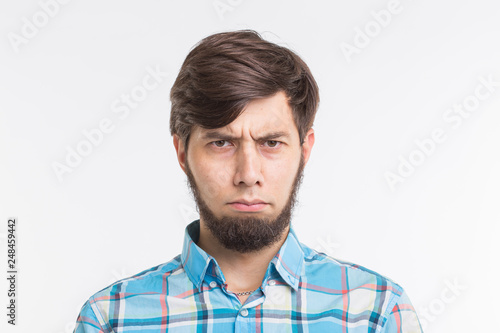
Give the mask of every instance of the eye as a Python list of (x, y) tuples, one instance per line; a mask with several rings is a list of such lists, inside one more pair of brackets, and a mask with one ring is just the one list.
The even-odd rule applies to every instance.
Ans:
[[(230, 143), (229, 141), (225, 140), (219, 140), (215, 141), (212, 141), (211, 144), (219, 148), (227, 147)], [(281, 143), (280, 141), (272, 140), (268, 140), (264, 142), (266, 143), (269, 148), (275, 148), (279, 147)]]
[(270, 140), (266, 141), (266, 142), (270, 148), (274, 148), (278, 147), (281, 142), (279, 141), (273, 140)]
[(225, 146), (224, 144), (228, 142), (227, 140), (219, 140), (211, 142), (211, 143), (215, 145), (215, 146), (220, 148)]

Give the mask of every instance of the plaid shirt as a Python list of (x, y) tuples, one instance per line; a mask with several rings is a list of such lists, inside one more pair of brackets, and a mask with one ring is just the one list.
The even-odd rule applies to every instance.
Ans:
[(269, 265), (261, 287), (252, 293), (242, 306), (235, 294), (227, 291), (225, 278), (215, 259), (196, 245), (199, 234), (199, 219), (187, 226), (182, 253), (170, 261), (142, 272), (134, 276), (118, 281), (93, 295), (83, 306), (74, 332), (212, 332), (216, 333), (239, 332), (390, 332), (398, 333), (422, 332), (416, 313), (408, 297), (401, 287), (393, 281), (363, 267), (331, 258), (300, 243), (292, 229), (283, 245)]

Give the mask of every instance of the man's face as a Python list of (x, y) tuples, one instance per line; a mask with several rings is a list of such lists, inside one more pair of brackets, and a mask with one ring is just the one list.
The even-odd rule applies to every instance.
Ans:
[(308, 159), (314, 140), (314, 136), (312, 128), (307, 134), (303, 146), (300, 145), (298, 131), (284, 93), (278, 93), (272, 97), (251, 101), (237, 119), (225, 127), (211, 130), (195, 126), (191, 133), (188, 153), (185, 157), (183, 145), (174, 139), (180, 163), (188, 177), (189, 184), (199, 209), (202, 226), (207, 228), (220, 243), (227, 248), (241, 252), (256, 251), (279, 240), (283, 233), (288, 228), (296, 194), (303, 174), (303, 168)]

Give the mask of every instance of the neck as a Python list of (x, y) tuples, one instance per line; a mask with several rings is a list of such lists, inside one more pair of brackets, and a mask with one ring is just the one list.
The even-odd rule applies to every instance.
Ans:
[(213, 235), (205, 226), (200, 218), (200, 236), (197, 245), (210, 255), (216, 259), (226, 279), (228, 290), (236, 293), (258, 289), (261, 285), (270, 262), (279, 250), (286, 239), (289, 231), (289, 227), (284, 231), (278, 242), (275, 243), (270, 246), (254, 252), (242, 253), (225, 248)]

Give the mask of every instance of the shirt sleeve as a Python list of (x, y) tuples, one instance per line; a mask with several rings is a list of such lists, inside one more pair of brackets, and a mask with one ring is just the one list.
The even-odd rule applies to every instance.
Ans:
[(98, 320), (88, 300), (83, 306), (77, 319), (76, 325), (73, 333), (103, 333), (110, 331), (103, 329)]
[(384, 326), (381, 332), (388, 333), (423, 333), (422, 329), (416, 312), (409, 298), (404, 291), (392, 309)]

